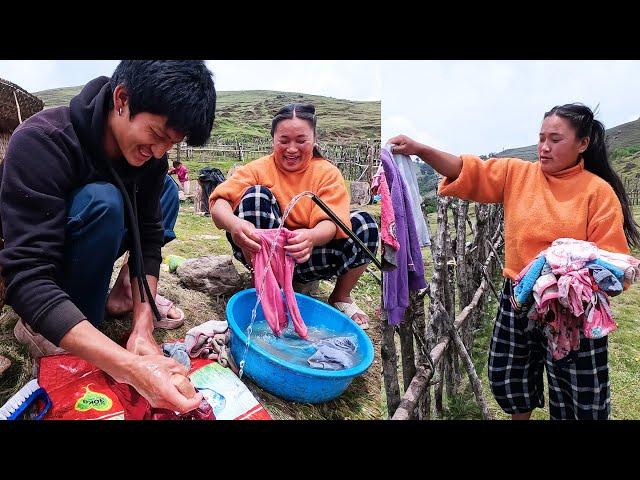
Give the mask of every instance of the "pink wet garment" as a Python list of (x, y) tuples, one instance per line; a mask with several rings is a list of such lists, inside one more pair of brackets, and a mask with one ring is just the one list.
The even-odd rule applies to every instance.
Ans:
[[(280, 336), (282, 332), (288, 325), (288, 321), (283, 296), (283, 292), (295, 331), (301, 338), (306, 339), (308, 332), (298, 308), (292, 284), (295, 262), (293, 258), (285, 254), (284, 247), (295, 233), (283, 227), (277, 240), (277, 244), (268, 269), (261, 296), (261, 305), (265, 319), (276, 336)], [(278, 229), (258, 229), (254, 231), (260, 238), (261, 250), (252, 257), (254, 272), (254, 285), (259, 293), (267, 264)]]
[(548, 304), (558, 298), (559, 296), (557, 281), (553, 274), (547, 274), (540, 276), (534, 285), (533, 290), (533, 296), (539, 312), (546, 312)]
[(391, 199), (391, 196), (384, 172), (384, 171), (380, 174), (378, 191), (381, 196), (381, 238), (383, 243), (391, 247), (394, 251), (398, 251), (400, 247), (396, 234), (395, 213)]

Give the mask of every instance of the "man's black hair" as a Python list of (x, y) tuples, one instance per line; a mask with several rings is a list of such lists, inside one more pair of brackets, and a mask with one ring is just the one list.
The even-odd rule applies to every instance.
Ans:
[(205, 144), (210, 135), (215, 116), (216, 94), (212, 74), (203, 61), (148, 60), (124, 60), (119, 63), (110, 80), (112, 91), (120, 84), (126, 88), (129, 98), (129, 110), (132, 117), (141, 112), (145, 112), (167, 116), (167, 126), (186, 136), (186, 140), (189, 145), (198, 146)]

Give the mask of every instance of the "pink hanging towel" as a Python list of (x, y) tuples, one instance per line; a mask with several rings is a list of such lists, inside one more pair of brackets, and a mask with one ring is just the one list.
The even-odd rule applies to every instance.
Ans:
[(396, 252), (400, 249), (400, 245), (397, 239), (395, 219), (395, 213), (390, 191), (385, 175), (383, 170), (380, 176), (378, 190), (381, 195), (381, 235), (382, 241)]
[[(288, 322), (282, 291), (286, 300), (286, 304), (296, 332), (301, 338), (306, 339), (308, 332), (298, 308), (292, 284), (295, 262), (292, 257), (285, 255), (284, 247), (295, 233), (283, 227), (278, 238), (274, 254), (271, 258), (270, 268), (267, 273), (261, 297), (261, 306), (266, 320), (276, 336), (280, 336), (282, 332), (287, 326)], [(254, 286), (259, 293), (267, 263), (278, 229), (258, 229), (254, 231), (260, 238), (261, 250), (253, 257), (254, 275)]]

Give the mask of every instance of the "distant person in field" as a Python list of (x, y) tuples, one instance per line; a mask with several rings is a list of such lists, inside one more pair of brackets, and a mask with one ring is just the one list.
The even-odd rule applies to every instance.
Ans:
[(588, 107), (580, 104), (568, 104), (554, 107), (545, 113), (539, 134), (538, 161), (534, 163), (515, 158), (494, 158), (484, 161), (473, 155), (456, 156), (419, 143), (403, 135), (391, 138), (388, 142), (395, 145), (393, 152), (418, 156), (445, 177), (439, 187), (439, 194), (486, 203), (503, 203), (505, 213), (505, 280), (490, 347), (488, 373), (492, 391), (501, 408), (515, 419), (528, 419), (534, 408), (544, 407), (543, 374), (546, 365), (549, 388), (549, 410), (552, 419), (608, 419), (610, 411), (610, 399), (607, 336), (598, 339), (586, 338), (581, 330), (579, 350), (557, 361), (552, 358), (541, 323), (528, 329), (527, 308), (518, 309), (509, 302), (513, 292), (513, 281), (522, 269), (555, 240), (563, 237), (593, 242), (602, 250), (628, 254), (630, 245), (640, 246), (640, 232), (635, 222), (621, 181), (609, 164), (605, 140), (605, 128)]
[(173, 161), (173, 167), (169, 170), (168, 174), (171, 175), (177, 174), (178, 180), (186, 196), (189, 194), (189, 180), (188, 176), (189, 172), (187, 167), (178, 160)]
[[(271, 124), (271, 135), (273, 139), (273, 152), (242, 167), (213, 191), (209, 199), (210, 212), (216, 226), (225, 230), (236, 258), (251, 269), (252, 255), (260, 250), (259, 240), (254, 233), (256, 229), (271, 229), (280, 226), (284, 210), (295, 195), (304, 191), (312, 191), (328, 205), (345, 224), (351, 228), (371, 251), (375, 253), (379, 236), (377, 224), (367, 212), (349, 211), (350, 201), (343, 177), (337, 167), (323, 157), (316, 142), (316, 128), (317, 118), (314, 105), (297, 103), (285, 106), (274, 117)], [(285, 226), (297, 233), (285, 248), (297, 263), (294, 273), (294, 280), (302, 283), (337, 277), (335, 287), (328, 302), (351, 318), (365, 330), (369, 325), (369, 318), (355, 303), (351, 297), (352, 290), (371, 261), (345, 233), (308, 197), (302, 197), (285, 220)]]
[[(209, 138), (215, 114), (216, 96), (212, 74), (202, 61), (124, 61), (120, 62), (111, 78), (100, 77), (91, 81), (65, 106), (43, 110), (22, 123), (11, 136), (4, 162), (0, 166), (0, 225), (5, 244), (0, 253), (0, 263), (6, 286), (6, 301), (21, 318), (14, 330), (17, 340), (28, 345), (32, 355), (39, 356), (67, 351), (92, 363), (120, 382), (130, 384), (154, 406), (184, 413), (199, 407), (201, 394), (188, 398), (171, 382), (175, 374), (187, 375), (185, 367), (165, 356), (153, 337), (154, 328), (179, 328), (185, 315), (157, 292), (162, 246), (176, 237), (173, 229), (178, 213), (178, 188), (168, 175), (167, 150), (184, 139), (191, 145), (203, 145)], [(133, 312), (130, 334), (124, 348), (99, 331), (106, 313), (112, 316)], [(108, 290), (115, 260), (129, 250), (130, 254), (109, 294)]]

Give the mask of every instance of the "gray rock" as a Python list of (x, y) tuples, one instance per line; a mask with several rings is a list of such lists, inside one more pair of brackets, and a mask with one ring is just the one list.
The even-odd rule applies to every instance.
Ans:
[(186, 260), (177, 268), (176, 272), (182, 284), (188, 288), (213, 296), (232, 294), (243, 288), (245, 284), (244, 278), (239, 273), (233, 263), (231, 255), (222, 255), (220, 256), (209, 256)]
[(354, 181), (350, 183), (350, 189), (351, 205), (367, 205), (371, 198), (370, 191), (370, 187), (369, 183), (365, 182), (358, 182)]

